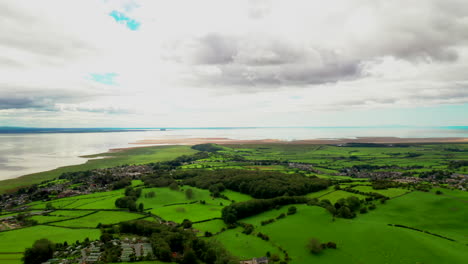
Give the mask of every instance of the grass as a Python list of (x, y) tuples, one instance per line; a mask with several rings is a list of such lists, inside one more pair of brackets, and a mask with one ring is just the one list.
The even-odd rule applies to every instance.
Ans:
[(47, 215), (42, 215), (32, 216), (31, 219), (38, 221), (39, 224), (51, 222), (56, 221), (60, 221), (69, 219), (85, 215), (90, 213), (93, 211), (55, 211)]
[(221, 194), (226, 196), (227, 197), (232, 201), (232, 200), (236, 202), (241, 202), (253, 199), (250, 195), (245, 194), (237, 192), (230, 190), (226, 190), (221, 193)]
[(408, 190), (406, 189), (397, 188), (393, 188), (376, 190), (374, 189), (370, 186), (357, 186), (352, 188), (353, 189), (364, 192), (370, 192), (379, 193), (388, 197), (391, 198), (402, 195), (411, 191)]
[(61, 222), (53, 223), (54, 226), (73, 227), (80, 227), (84, 228), (87, 227), (92, 228), (96, 228), (99, 223), (104, 224), (112, 224), (131, 220), (144, 217), (142, 215), (133, 213), (126, 212), (112, 211), (99, 211), (99, 212), (91, 214), (87, 216), (75, 219), (63, 221)]
[(27, 204), (33, 209), (45, 209), (47, 203), (51, 203), (54, 208), (61, 209), (117, 209), (115, 206), (115, 200), (120, 197), (124, 197), (124, 190), (122, 189), (120, 190), (111, 191), (105, 192), (100, 192), (89, 194), (70, 197), (53, 200), (48, 202), (44, 202), (40, 201)]
[(87, 237), (92, 240), (98, 239), (100, 235), (100, 231), (97, 229), (71, 229), (67, 228), (39, 225), (34, 227), (25, 228), (4, 232), (0, 232), (0, 253), (11, 252), (15, 252), (22, 253), (27, 247), (31, 247), (34, 242), (39, 239), (46, 238), (54, 242), (73, 242), (77, 240), (83, 241)]
[(204, 235), (204, 232), (207, 231), (212, 233), (213, 234), (220, 232), (222, 228), (225, 228), (226, 226), (223, 220), (215, 219), (217, 220), (213, 220), (205, 222), (193, 224), (193, 228), (194, 228), (200, 231), (199, 234), (200, 235)]
[(417, 228), (427, 231), (445, 236), (456, 240), (464, 244), (468, 244), (468, 229), (465, 227), (468, 220), (468, 203), (455, 198), (440, 195), (436, 195), (432, 193), (417, 192), (413, 192), (403, 196), (390, 200), (384, 205), (378, 205), (376, 211), (365, 215), (359, 216), (359, 220), (365, 222), (379, 222), (383, 224), (399, 224)]
[(265, 241), (253, 235), (247, 235), (242, 233), (242, 229), (237, 228), (228, 230), (210, 238), (220, 241), (226, 248), (232, 254), (238, 257), (242, 260), (246, 260), (255, 257), (261, 257), (266, 256), (266, 252), (270, 252), (272, 254), (277, 254), (281, 256), (281, 252), (273, 243)]
[(344, 191), (340, 190), (324, 192), (322, 189), (322, 191), (315, 193), (318, 195), (314, 195), (314, 193), (309, 194), (308, 197), (314, 198), (320, 196), (319, 199), (320, 200), (326, 199), (330, 200), (330, 202), (334, 203), (340, 199), (343, 198), (347, 198), (351, 196), (354, 196), (359, 198), (360, 199), (364, 199), (367, 197), (366, 196), (358, 194), (351, 193)]
[[(169, 205), (180, 203), (189, 203), (197, 201), (204, 200), (208, 203), (214, 204), (218, 204), (221, 202), (228, 203), (228, 201), (221, 199), (215, 199), (210, 196), (210, 192), (207, 190), (197, 188), (189, 186), (184, 186), (179, 190), (172, 190), (168, 187), (156, 188), (147, 188), (143, 189), (141, 196), (136, 203), (143, 203), (146, 208), (157, 208)], [(188, 189), (192, 189), (193, 196), (191, 198), (187, 198), (184, 191)], [(155, 197), (151, 198), (147, 198), (144, 196), (150, 192), (155, 192)]]
[[(259, 221), (280, 213), (276, 210), (263, 213), (245, 220), (245, 222), (253, 223), (257, 232), (265, 233), (270, 237), (270, 241), (284, 248), (292, 259), (291, 263), (418, 263), (464, 263), (468, 255), (465, 245), (449, 241), (416, 231), (388, 226), (384, 221), (371, 221), (361, 216), (353, 220), (341, 219), (332, 220), (331, 216), (322, 208), (314, 206), (297, 205), (298, 210), (296, 214), (288, 216), (273, 223), (263, 226), (258, 225)], [(329, 249), (324, 251), (318, 255), (314, 255), (308, 252), (306, 245), (311, 237), (317, 238), (322, 242), (334, 241), (338, 246), (337, 250)], [(368, 214), (369, 218), (380, 213), (380, 208)], [(221, 240), (228, 248), (235, 242)]]
[(39, 183), (46, 180), (50, 180), (55, 178), (66, 172), (84, 171), (93, 169), (113, 167), (128, 164), (142, 164), (154, 162), (171, 160), (182, 155), (189, 155), (197, 152), (189, 147), (191, 146), (156, 146), (154, 147), (150, 147), (127, 149), (117, 152), (111, 152), (87, 156), (87, 158), (104, 157), (106, 158), (90, 160), (83, 164), (61, 167), (53, 170), (26, 175), (18, 178), (5, 180), (0, 182), (0, 194), (18, 189), (19, 188)]
[(21, 259), (23, 256), (23, 254), (4, 254), (0, 253), (0, 264), (23, 264), (23, 261), (22, 263)]
[[(205, 220), (215, 218), (220, 218), (223, 206), (218, 205), (214, 204), (202, 204), (196, 203), (194, 204), (189, 204), (161, 207), (151, 210), (152, 213), (157, 215), (161, 217), (166, 220), (175, 221), (173, 222), (181, 223), (184, 219), (188, 219), (193, 222)], [(229, 202), (225, 201), (226, 205)]]

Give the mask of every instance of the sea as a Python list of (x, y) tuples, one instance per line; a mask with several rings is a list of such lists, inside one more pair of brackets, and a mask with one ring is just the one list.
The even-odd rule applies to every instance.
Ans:
[(106, 152), (111, 149), (133, 147), (132, 143), (142, 140), (149, 139), (194, 138), (219, 138), (242, 139), (276, 139), (289, 141), (307, 139), (329, 139), (367, 137), (392, 137), (411, 138), (444, 137), (468, 137), (468, 126), (436, 127), (416, 127), (390, 126), (388, 127), (263, 127), (221, 127), (199, 128), (32, 128), (0, 127), (0, 180), (15, 178), (24, 175), (53, 169), (64, 166), (85, 163), (88, 159), (81, 156)]

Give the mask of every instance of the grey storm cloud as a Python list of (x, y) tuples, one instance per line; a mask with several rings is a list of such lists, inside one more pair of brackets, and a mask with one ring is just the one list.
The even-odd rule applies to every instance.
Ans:
[[(211, 33), (195, 39), (195, 47), (188, 56), (194, 65), (207, 65), (219, 68), (219, 75), (198, 74), (195, 70), (194, 74), (201, 84), (258, 86), (279, 85), (308, 85), (330, 83), (366, 77), (361, 71), (362, 63), (388, 56), (406, 60), (412, 63), (451, 63), (460, 59), (459, 48), (468, 46), (468, 6), (467, 1), (452, 0), (444, 1), (430, 0), (426, 1), (404, 2), (400, 1), (392, 2), (376, 0), (377, 1), (361, 1), (369, 7), (376, 20), (372, 33), (363, 37), (357, 35), (352, 37), (346, 36), (344, 32), (336, 31), (337, 41), (330, 46), (342, 48), (338, 54), (333, 48), (327, 46), (327, 39), (320, 39), (315, 32), (311, 32), (313, 37), (302, 41), (275, 36), (273, 32), (266, 34), (262, 32), (233, 35), (226, 33)], [(261, 12), (270, 8), (269, 1), (254, 1), (248, 12)], [(343, 18), (343, 28), (347, 21)], [(323, 30), (328, 30), (325, 24)]]
[(196, 66), (213, 66), (219, 68), (220, 74), (200, 77), (199, 81), (215, 85), (251, 86), (256, 85), (284, 85), (293, 84), (297, 85), (318, 84), (356, 78), (360, 75), (360, 60), (345, 60), (333, 51), (313, 48), (304, 48), (292, 43), (272, 37), (251, 37), (239, 38), (213, 33), (199, 39), (191, 61)]

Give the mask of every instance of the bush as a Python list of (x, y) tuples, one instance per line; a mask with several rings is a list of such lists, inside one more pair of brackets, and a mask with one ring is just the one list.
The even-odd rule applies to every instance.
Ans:
[(307, 247), (311, 253), (315, 254), (319, 254), (323, 249), (323, 247), (322, 245), (317, 238), (311, 238), (308, 243)]
[(297, 212), (297, 208), (294, 206), (292, 206), (288, 208), (288, 212), (287, 213), (288, 215), (292, 215), (296, 213)]

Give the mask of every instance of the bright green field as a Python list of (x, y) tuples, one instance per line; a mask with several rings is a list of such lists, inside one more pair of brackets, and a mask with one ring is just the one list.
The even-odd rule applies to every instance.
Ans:
[(0, 194), (5, 192), (11, 190), (41, 182), (45, 180), (49, 180), (59, 176), (65, 172), (71, 172), (82, 171), (101, 168), (106, 168), (129, 164), (144, 164), (154, 162), (171, 160), (179, 156), (193, 154), (197, 152), (188, 146), (157, 146), (153, 147), (127, 149), (117, 152), (111, 152), (87, 156), (89, 158), (102, 157), (106, 157), (108, 158), (90, 160), (84, 164), (68, 166), (59, 168), (49, 171), (26, 175), (18, 178), (1, 181), (0, 186)]
[[(213, 204), (202, 204), (196, 203), (194, 204), (190, 204), (169, 206), (156, 208), (151, 210), (152, 213), (161, 217), (165, 220), (168, 220), (180, 223), (185, 219), (189, 219), (193, 222), (205, 220), (215, 218), (221, 218), (221, 211), (224, 206)], [(229, 202), (223, 201), (227, 204)]]
[(200, 231), (199, 234), (200, 235), (204, 235), (204, 232), (207, 231), (212, 233), (213, 234), (214, 234), (221, 231), (221, 229), (226, 227), (226, 226), (223, 220), (221, 220), (215, 219), (217, 220), (213, 220), (205, 222), (193, 224), (193, 228), (194, 228)]
[(23, 254), (1, 254), (0, 252), (0, 263), (3, 264), (22, 264), (21, 258), (23, 257)]
[(417, 228), (423, 230), (438, 234), (460, 241), (461, 243), (468, 244), (468, 230), (467, 226), (468, 220), (468, 203), (457, 199), (445, 196), (422, 192), (413, 192), (406, 195), (390, 200), (384, 205), (377, 205), (377, 209), (373, 212), (359, 216), (359, 220), (363, 222), (379, 222), (383, 224), (399, 224)]
[(241, 202), (253, 199), (250, 195), (245, 194), (229, 190), (226, 190), (221, 193), (226, 196), (231, 200), (233, 200), (236, 202)]
[[(166, 187), (162, 188), (147, 188), (143, 189), (142, 193), (136, 204), (143, 203), (146, 208), (156, 208), (177, 203), (188, 203), (196, 201), (203, 200), (210, 204), (218, 204), (221, 202), (228, 204), (229, 202), (225, 200), (221, 199), (214, 199), (210, 196), (210, 192), (208, 190), (200, 189), (194, 187), (188, 186), (183, 186), (180, 191), (175, 191), (170, 189)], [(192, 189), (193, 193), (193, 197), (190, 199), (187, 198), (184, 191), (187, 189)], [(145, 194), (153, 191), (155, 194), (155, 198), (145, 198)]]
[(352, 196), (358, 197), (360, 199), (364, 199), (367, 197), (366, 196), (358, 194), (348, 192), (340, 190), (334, 191), (330, 193), (330, 188), (327, 190), (323, 190), (319, 192), (315, 193), (312, 193), (306, 196), (313, 198), (317, 197), (321, 200), (326, 199), (330, 200), (330, 202), (334, 203), (340, 199), (342, 198), (346, 198)]
[[(264, 226), (256, 225), (255, 230), (269, 235), (271, 242), (281, 246), (287, 251), (292, 258), (292, 263), (426, 263), (465, 263), (468, 253), (466, 246), (459, 243), (455, 243), (426, 234), (406, 229), (387, 226), (384, 222), (361, 218), (361, 216), (353, 220), (339, 219), (332, 221), (331, 215), (322, 208), (314, 206), (297, 205), (298, 210), (296, 214), (288, 216), (286, 218)], [(306, 248), (308, 241), (311, 237), (316, 237), (322, 242), (334, 241), (338, 245), (338, 250), (328, 249), (317, 256), (310, 254)], [(279, 213), (274, 209), (274, 214), (268, 212), (246, 219), (245, 222), (257, 223)], [(368, 214), (369, 217), (378, 217), (379, 209)], [(229, 249), (233, 240), (222, 241)]]
[(386, 196), (391, 198), (410, 192), (409, 190), (405, 189), (397, 188), (393, 188), (377, 190), (374, 189), (370, 186), (357, 186), (352, 188), (353, 189), (364, 192), (372, 192), (379, 193)]
[(73, 242), (77, 240), (83, 240), (87, 237), (91, 239), (98, 239), (100, 235), (100, 231), (97, 229), (72, 229), (57, 227), (39, 225), (32, 227), (5, 232), (0, 232), (0, 253), (5, 252), (24, 252), (25, 248), (31, 247), (34, 242), (35, 241), (42, 238), (47, 238), (55, 242)]
[(142, 215), (133, 213), (126, 212), (112, 211), (99, 211), (99, 212), (83, 217), (75, 219), (54, 223), (52, 225), (67, 227), (89, 227), (96, 228), (99, 223), (104, 224), (110, 224), (117, 223), (143, 217)]
[(42, 215), (32, 216), (31, 219), (38, 221), (39, 224), (56, 221), (60, 221), (69, 219), (88, 214), (92, 212), (93, 211), (55, 211), (47, 215)]
[(282, 255), (279, 249), (275, 247), (273, 243), (269, 241), (265, 241), (253, 235), (254, 234), (249, 235), (243, 234), (241, 228), (237, 228), (228, 230), (210, 238), (221, 242), (231, 254), (238, 257), (242, 260), (250, 259), (254, 257), (261, 257), (265, 256), (268, 251), (272, 254)]
[[(70, 197), (49, 201), (53, 206), (58, 209), (117, 209), (115, 206), (115, 200), (120, 197), (123, 197), (124, 190), (122, 189), (120, 190), (111, 191), (105, 192), (99, 192), (91, 194)], [(34, 209), (45, 209), (48, 202), (41, 202), (35, 202), (28, 204)]]

